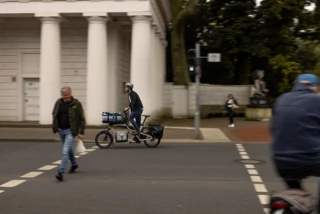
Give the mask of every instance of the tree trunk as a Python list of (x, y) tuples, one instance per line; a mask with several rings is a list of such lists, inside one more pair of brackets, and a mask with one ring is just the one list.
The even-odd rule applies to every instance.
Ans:
[[(184, 85), (188, 86), (190, 81), (188, 67), (187, 63), (185, 46), (184, 31), (185, 23), (188, 18), (196, 14), (196, 11), (199, 0), (189, 0), (188, 3), (186, 0), (171, 0), (171, 6), (173, 10), (173, 19), (171, 33), (171, 49), (172, 53), (173, 73), (173, 79), (175, 85)], [(187, 6), (183, 8), (183, 5), (187, 2), (187, 5)]]

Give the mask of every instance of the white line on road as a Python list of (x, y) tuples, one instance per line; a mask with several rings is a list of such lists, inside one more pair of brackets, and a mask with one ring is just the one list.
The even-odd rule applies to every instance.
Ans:
[(251, 179), (253, 183), (259, 182), (263, 182), (260, 176), (251, 176)]
[(268, 208), (264, 208), (263, 210), (265, 214), (269, 214), (270, 213), (270, 209)]
[(30, 172), (26, 174), (21, 176), (23, 178), (33, 178), (37, 176), (42, 174), (44, 172)]
[(267, 190), (264, 184), (254, 184), (255, 190), (258, 192), (267, 192)]
[[(268, 205), (270, 196), (268, 194), (267, 195), (268, 191), (261, 178), (259, 175), (258, 170), (256, 170), (254, 165), (248, 164), (245, 165), (245, 166), (249, 174), (255, 190), (258, 194), (258, 198), (261, 204), (264, 205)], [(236, 144), (236, 146), (242, 159), (249, 159), (249, 156), (244, 148), (242, 144)], [(263, 208), (264, 213), (268, 214), (269, 210), (268, 208)], [(267, 194), (260, 194), (262, 193), (266, 193)]]
[(38, 169), (39, 170), (49, 170), (53, 169), (57, 167), (57, 165), (48, 165), (44, 166)]
[(91, 152), (97, 150), (95, 149), (86, 149), (86, 152)]
[(0, 194), (6, 191), (4, 191), (4, 190), (0, 190)]
[(81, 156), (88, 154), (88, 152), (84, 152), (82, 153), (78, 154)]
[(19, 185), (27, 181), (25, 180), (12, 180), (8, 182), (1, 185), (0, 186), (1, 187), (14, 187)]
[(94, 149), (98, 149), (100, 147), (96, 146), (94, 146), (90, 148)]
[(53, 164), (61, 164), (61, 160), (59, 160), (52, 163)]
[(267, 195), (258, 195), (258, 197), (260, 201), (261, 204), (263, 205), (267, 205), (269, 202), (269, 196)]
[(251, 175), (258, 175), (258, 174), (257, 170), (253, 169), (248, 169), (248, 173)]

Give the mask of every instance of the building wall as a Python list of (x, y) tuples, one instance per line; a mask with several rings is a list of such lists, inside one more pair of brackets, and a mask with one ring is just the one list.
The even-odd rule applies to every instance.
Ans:
[[(201, 84), (199, 87), (199, 102), (201, 106), (218, 106), (223, 107), (225, 101), (228, 94), (233, 94), (239, 103), (240, 105), (244, 106), (249, 104), (249, 98), (252, 94), (253, 86), (251, 85), (226, 85), (228, 86), (220, 85), (211, 85)], [(173, 101), (173, 92), (174, 88), (172, 83), (166, 83), (164, 93), (164, 102), (165, 108), (164, 106), (165, 115), (172, 118), (172, 111), (174, 102), (179, 103), (178, 100)], [(187, 109), (189, 117), (193, 117), (196, 109), (196, 88), (195, 84), (190, 84), (188, 91), (188, 105)]]
[[(0, 121), (23, 121), (25, 112), (24, 101), (24, 87), (23, 78), (26, 77), (40, 78), (39, 71), (40, 53), (41, 21), (35, 18), (16, 18), (9, 21), (10, 22), (0, 24)], [(61, 22), (61, 55), (62, 81), (61, 86), (68, 86), (72, 88), (73, 95), (82, 102), (84, 110), (86, 111), (86, 100), (87, 56), (87, 45), (88, 23), (86, 19), (82, 17), (68, 18), (68, 21)], [(111, 95), (116, 97), (115, 108), (105, 111), (121, 111), (127, 104), (127, 96), (124, 92), (123, 83), (130, 80), (130, 65), (131, 33), (123, 30), (117, 26), (108, 26), (108, 42), (109, 46), (108, 51), (108, 67), (115, 76), (115, 87), (106, 92), (96, 92), (101, 94), (101, 99), (107, 99)], [(23, 68), (23, 62), (28, 63), (32, 54), (32, 65), (28, 64), (28, 69)], [(58, 99), (57, 96), (51, 99)]]
[(87, 59), (87, 41), (88, 25), (87, 21), (83, 18), (68, 18), (69, 21), (61, 23), (61, 48), (62, 78), (62, 82), (61, 86), (68, 86), (72, 88), (72, 92), (75, 97), (81, 101), (83, 106), (84, 110), (86, 110), (86, 96)]
[(119, 46), (118, 58), (117, 79), (117, 94), (119, 95), (118, 102), (118, 111), (120, 111), (124, 109), (128, 104), (128, 96), (124, 91), (124, 84), (122, 83), (129, 82), (130, 80), (130, 62), (131, 56), (130, 58), (131, 52), (131, 33), (123, 31), (119, 29), (118, 33), (120, 41)]
[(12, 121), (19, 120), (19, 118), (21, 107), (18, 106), (22, 104), (22, 99), (20, 95), (21, 88), (20, 83), (22, 58), (21, 56), (22, 52), (28, 53), (29, 52), (39, 52), (40, 44), (40, 23), (33, 19), (26, 18), (22, 19), (18, 19), (12, 18), (10, 22), (0, 23), (0, 120), (5, 121)]

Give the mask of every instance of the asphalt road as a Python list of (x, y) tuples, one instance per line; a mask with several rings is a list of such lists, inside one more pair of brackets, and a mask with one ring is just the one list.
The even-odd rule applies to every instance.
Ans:
[[(149, 149), (143, 145), (129, 145), (113, 146), (106, 150), (97, 149), (89, 152), (78, 159), (79, 167), (77, 173), (70, 175), (66, 173), (64, 182), (58, 182), (54, 177), (59, 166), (56, 162), (61, 158), (61, 145), (57, 143), (50, 143), (2, 142), (0, 146), (0, 214), (41, 214), (45, 213), (50, 214), (63, 213), (74, 214), (78, 213), (85, 214), (125, 213), (130, 214), (210, 214), (214, 213), (233, 214), (237, 213), (256, 214), (263, 214), (263, 206), (258, 195), (269, 193), (259, 193), (253, 183), (244, 164), (233, 162), (241, 158), (236, 145), (230, 143), (218, 144), (161, 144), (157, 149)], [(269, 160), (268, 144), (242, 144), (250, 159), (259, 159), (267, 163), (254, 166), (257, 172), (268, 192), (284, 187), (281, 181), (275, 174)], [(317, 187), (316, 179), (312, 178), (306, 182), (307, 188), (315, 195)], [(21, 176), (31, 172), (43, 172), (34, 178), (22, 178)], [(86, 143), (88, 149), (96, 145)], [(49, 166), (56, 167), (51, 170)]]

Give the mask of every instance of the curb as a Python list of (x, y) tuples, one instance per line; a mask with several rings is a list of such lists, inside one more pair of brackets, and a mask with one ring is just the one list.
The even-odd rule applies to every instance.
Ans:
[[(234, 142), (226, 141), (208, 140), (203, 140), (185, 139), (163, 139), (162, 138), (161, 143), (172, 143), (182, 144), (187, 143), (191, 144), (196, 143), (232, 143)], [(0, 138), (0, 142), (31, 142), (36, 143), (34, 142), (41, 143), (41, 142), (48, 143), (52, 143), (61, 142), (61, 140), (57, 138), (47, 139), (24, 139), (12, 138), (8, 139)], [(83, 140), (84, 143), (95, 143), (95, 141), (93, 140)]]
[[(52, 126), (53, 125), (48, 125), (32, 124), (0, 124), (0, 128), (50, 128), (51, 130)], [(86, 129), (103, 129), (107, 126), (103, 125), (98, 125), (100, 126), (96, 125), (97, 126), (90, 125), (86, 125)]]

